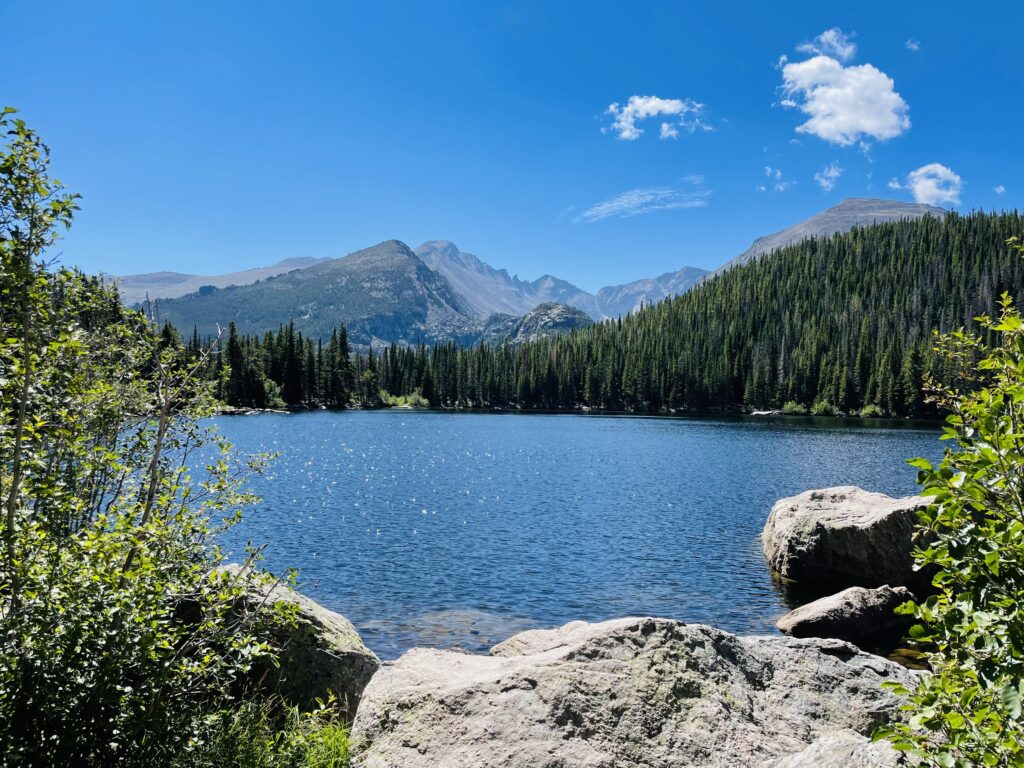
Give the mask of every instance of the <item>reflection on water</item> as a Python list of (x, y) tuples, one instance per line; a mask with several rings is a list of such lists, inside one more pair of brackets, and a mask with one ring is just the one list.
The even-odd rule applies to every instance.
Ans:
[(415, 645), (483, 650), (521, 629), (639, 614), (708, 623), (738, 632), (765, 632), (787, 605), (766, 570), (758, 536), (774, 500), (815, 487), (851, 484), (896, 495), (914, 493), (914, 471), (904, 464), (905, 458), (941, 454), (935, 426), (782, 418), (658, 419), (575, 416), (461, 414), (402, 412), (330, 412), (217, 419), (226, 436), (245, 452), (278, 451), (282, 455), (253, 487), (264, 499), (223, 542), (236, 553), (246, 541), (267, 545), (267, 567), (278, 572), (290, 566), (301, 569), (300, 587), (313, 598), (353, 620), (373, 650), (388, 659)]

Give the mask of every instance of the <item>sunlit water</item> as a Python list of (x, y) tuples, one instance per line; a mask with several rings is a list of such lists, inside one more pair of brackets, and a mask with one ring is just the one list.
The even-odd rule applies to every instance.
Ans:
[(218, 418), (219, 427), (240, 450), (281, 452), (267, 473), (251, 485), (264, 501), (224, 538), (226, 547), (237, 554), (246, 541), (266, 545), (266, 567), (279, 573), (291, 565), (301, 570), (301, 591), (352, 620), (370, 647), (385, 659), (418, 645), (482, 650), (522, 629), (629, 615), (655, 615), (711, 624), (740, 633), (767, 631), (787, 606), (766, 568), (758, 536), (774, 500), (812, 488), (849, 483), (899, 496), (915, 492), (914, 471), (903, 463), (910, 456), (939, 457), (938, 427), (927, 425), (866, 426), (834, 420), (768, 418), (704, 419), (657, 419), (559, 415), (473, 414), (391, 411), (383, 412), (334, 412)]

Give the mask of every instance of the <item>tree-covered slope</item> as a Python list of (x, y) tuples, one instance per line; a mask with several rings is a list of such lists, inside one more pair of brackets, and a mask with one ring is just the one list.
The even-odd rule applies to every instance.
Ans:
[(451, 288), (445, 278), (427, 267), (404, 243), (392, 240), (339, 259), (321, 262), (307, 268), (245, 286), (221, 289), (207, 289), (191, 295), (157, 302), (157, 315), (187, 334), (195, 327), (204, 338), (233, 322), (241, 334), (261, 334), (290, 323), (307, 337), (326, 339), (337, 326), (346, 325), (351, 340), (358, 345), (398, 342), (413, 343), (460, 338), (474, 329), (466, 303)]
[[(619, 320), (605, 322), (564, 337), (539, 340), (516, 347), (459, 349), (451, 345), (385, 358), (379, 374), (385, 383), (401, 381), (406, 389), (427, 385), (437, 404), (589, 407), (654, 412), (741, 406), (768, 408), (793, 403), (820, 410), (920, 416), (929, 412), (919, 393), (925, 373), (943, 374), (932, 350), (932, 333), (973, 324), (973, 316), (992, 312), (1000, 292), (1023, 293), (1024, 262), (1006, 246), (1006, 239), (1024, 232), (1024, 220), (1015, 213), (933, 217), (875, 225), (820, 239), (809, 239), (715, 276), (689, 292)], [(396, 374), (386, 369), (391, 360), (407, 369)]]

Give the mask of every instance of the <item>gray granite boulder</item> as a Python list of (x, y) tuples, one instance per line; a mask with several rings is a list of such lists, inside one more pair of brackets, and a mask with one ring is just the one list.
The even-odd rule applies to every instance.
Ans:
[(819, 490), (813, 490), (778, 501), (773, 507), (762, 534), (763, 549), (771, 569), (779, 576), (817, 594), (823, 594), (850, 586), (876, 587), (888, 584), (926, 590), (930, 576), (914, 571), (912, 539), (918, 522), (916, 512), (928, 504), (926, 499), (915, 497), (895, 499), (883, 494), (869, 492), (854, 486), (842, 486)]
[[(365, 645), (354, 626), (344, 616), (327, 609), (281, 582), (271, 587), (251, 586), (247, 594), (247, 609), (283, 602), (295, 607), (294, 625), (275, 630), (283, 649), (279, 658), (279, 667), (263, 663), (255, 672), (265, 687), (278, 693), (290, 702), (304, 708), (314, 707), (317, 698), (325, 700), (332, 692), (349, 714), (353, 714), (364, 690), (370, 679), (380, 666), (380, 660)], [(224, 565), (222, 570), (237, 576), (243, 571), (239, 565)]]
[(913, 622), (911, 617), (895, 614), (896, 607), (912, 599), (913, 595), (904, 587), (892, 587), (885, 585), (875, 589), (852, 587), (833, 595), (818, 599), (787, 613), (777, 621), (776, 625), (784, 634), (796, 637), (834, 638), (847, 641), (867, 650), (892, 644), (902, 638)]
[[(417, 648), (379, 670), (366, 689), (353, 726), (354, 768), (704, 768), (777, 768), (803, 754), (846, 755), (834, 765), (864, 768), (874, 765), (860, 752), (888, 755), (887, 748), (867, 744), (873, 728), (895, 716), (900, 701), (880, 686), (885, 681), (910, 682), (908, 670), (837, 640), (805, 640), (781, 637), (740, 637), (709, 627), (653, 618), (628, 618), (593, 624), (574, 622), (557, 629), (526, 631), (493, 648), (490, 656)], [(792, 768), (810, 763), (793, 761)]]
[(817, 740), (804, 750), (781, 759), (771, 768), (898, 768), (904, 764), (901, 760), (899, 754), (884, 742), (872, 743), (870, 738), (851, 731), (839, 731)]

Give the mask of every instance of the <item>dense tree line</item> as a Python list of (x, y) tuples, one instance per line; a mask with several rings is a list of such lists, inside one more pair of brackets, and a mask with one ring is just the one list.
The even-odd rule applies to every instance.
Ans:
[(227, 402), (240, 405), (313, 402), (338, 406), (351, 400), (368, 406), (379, 404), (381, 394), (410, 395), (418, 391), (432, 406), (473, 408), (510, 407), (557, 409), (589, 408), (646, 413), (670, 413), (746, 407), (906, 416), (933, 415), (921, 394), (924, 376), (948, 378), (947, 366), (933, 351), (933, 333), (974, 326), (974, 316), (991, 312), (1002, 291), (1019, 294), (1024, 282), (1024, 261), (1007, 247), (1006, 240), (1024, 230), (1019, 213), (977, 214), (873, 225), (823, 239), (810, 239), (714, 277), (685, 294), (584, 330), (515, 346), (396, 346), (354, 355), (349, 366), (344, 328), (336, 331), (326, 343), (304, 338), (289, 325), (265, 336), (240, 338), (230, 330), (218, 364), (229, 369), (222, 394)]

